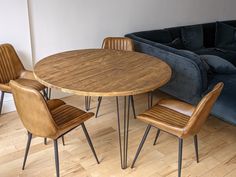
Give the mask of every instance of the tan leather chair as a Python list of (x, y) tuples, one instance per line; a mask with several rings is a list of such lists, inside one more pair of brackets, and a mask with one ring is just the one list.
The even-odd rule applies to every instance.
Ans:
[(203, 125), (207, 119), (214, 104), (221, 92), (223, 88), (224, 83), (218, 83), (213, 89), (213, 90), (203, 97), (196, 107), (186, 103), (177, 100), (169, 99), (165, 99), (161, 100), (154, 106), (152, 108), (137, 116), (137, 120), (138, 119), (148, 124), (142, 140), (139, 146), (131, 167), (132, 169), (136, 161), (145, 141), (150, 130), (151, 126), (158, 128), (158, 131), (155, 139), (154, 144), (155, 145), (161, 129), (162, 130), (175, 136), (179, 138), (179, 146), (178, 169), (178, 177), (182, 176), (181, 175), (182, 157), (182, 153), (183, 139), (190, 136), (194, 136), (194, 140), (197, 163), (199, 161), (198, 154), (198, 148), (197, 135)]
[[(130, 38), (122, 37), (108, 37), (103, 40), (102, 48), (105, 49), (117, 50), (128, 51), (134, 51), (134, 46), (133, 42)], [(102, 97), (99, 97), (98, 99), (98, 103), (96, 112), (95, 116), (97, 119), (102, 99)], [(131, 96), (131, 99), (130, 99), (133, 111), (134, 117), (136, 117), (135, 111), (134, 102), (133, 96)]]
[(18, 114), (23, 124), (28, 132), (28, 140), (26, 148), (24, 160), (22, 169), (24, 170), (26, 161), (32, 138), (32, 134), (36, 136), (53, 139), (54, 143), (55, 158), (56, 170), (57, 177), (60, 176), (59, 172), (59, 168), (58, 145), (57, 140), (64, 135), (73, 129), (80, 125), (81, 125), (91, 149), (96, 159), (97, 163), (99, 163), (97, 156), (90, 138), (88, 133), (84, 124), (85, 121), (91, 118), (94, 114), (90, 112), (86, 112), (72, 106), (68, 105), (62, 100), (56, 99), (45, 101), (41, 93), (34, 89), (30, 87), (21, 85), (21, 84), (15, 81), (10, 81), (10, 85), (13, 95)]
[(8, 44), (4, 44), (0, 45), (0, 88), (1, 92), (0, 109), (0, 114), (1, 114), (4, 96), (4, 93), (11, 93), (11, 89), (9, 85), (10, 80), (15, 80), (23, 85), (26, 85), (31, 87), (39, 91), (43, 91), (45, 96), (47, 96), (47, 94), (45, 90), (46, 87), (35, 80), (35, 78), (32, 72), (25, 69), (12, 45)]

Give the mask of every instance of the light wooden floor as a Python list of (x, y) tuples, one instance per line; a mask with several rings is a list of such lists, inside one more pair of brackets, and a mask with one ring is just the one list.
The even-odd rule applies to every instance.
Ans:
[[(125, 176), (130, 177), (177, 177), (177, 154), (178, 142), (176, 138), (168, 134), (162, 133), (156, 146), (152, 146), (156, 130), (152, 129), (141, 153), (134, 169), (127, 168), (126, 170), (121, 170), (118, 147), (117, 130), (117, 122), (115, 108), (115, 98), (104, 98), (100, 110), (100, 115), (97, 119), (93, 118), (86, 123), (89, 132), (101, 163), (97, 165), (84, 136), (83, 132), (78, 128), (65, 136), (66, 146), (59, 142), (60, 168), (61, 176), (72, 177), (76, 176), (83, 177), (121, 177)], [(206, 177), (236, 177), (236, 127), (227, 124), (211, 116), (199, 134), (199, 148), (200, 162), (198, 165), (195, 161), (194, 146), (191, 138), (184, 141), (183, 158), (183, 165), (182, 176), (193, 177), (197, 176)], [(27, 138), (26, 133), (15, 111), (1, 116), (0, 119), (0, 177), (14, 177), (18, 176), (25, 177), (33, 177), (37, 176), (44, 177), (50, 177), (55, 176), (54, 155), (52, 140), (45, 146), (42, 138), (33, 138), (28, 160), (24, 172), (21, 168)], [(128, 165), (130, 165), (145, 129), (146, 125), (138, 121), (131, 118), (130, 124)], [(137, 112), (142, 112), (147, 106), (147, 95), (135, 96), (135, 101)], [(65, 101), (81, 108), (84, 108), (84, 97), (73, 96), (65, 99)], [(97, 102), (97, 98), (92, 98), (92, 111), (95, 111), (95, 107)], [(164, 95), (158, 92), (158, 98)]]

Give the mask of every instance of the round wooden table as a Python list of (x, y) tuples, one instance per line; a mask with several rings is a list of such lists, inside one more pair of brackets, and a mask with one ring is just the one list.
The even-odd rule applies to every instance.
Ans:
[[(60, 53), (44, 58), (35, 65), (34, 72), (36, 79), (47, 87), (59, 89), (61, 91), (84, 96), (111, 96), (116, 97), (118, 125), (118, 130), (120, 150), (121, 166), (124, 170), (127, 166), (128, 133), (129, 127), (129, 107), (131, 96), (152, 91), (162, 86), (168, 82), (171, 76), (171, 68), (166, 63), (159, 59), (145, 54), (134, 52), (99, 49), (86, 49), (84, 50), (77, 50)], [(124, 128), (123, 143), (122, 142), (121, 135), (119, 105), (119, 100), (118, 96), (124, 96), (124, 122), (123, 124)]]

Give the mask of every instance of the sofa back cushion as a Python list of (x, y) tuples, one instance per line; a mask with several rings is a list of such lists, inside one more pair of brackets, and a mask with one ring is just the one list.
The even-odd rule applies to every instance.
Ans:
[(173, 41), (171, 40), (173, 40), (171, 35), (169, 31), (167, 30), (154, 30), (150, 31), (145, 31), (133, 33), (137, 36), (151, 41), (161, 43), (169, 43)]
[(216, 25), (216, 32), (215, 45), (218, 47), (226, 48), (226, 50), (229, 45), (231, 48), (234, 47), (233, 49), (236, 49), (236, 28), (232, 26), (225, 24), (226, 23), (217, 22)]
[(202, 25), (192, 25), (194, 26), (190, 26), (182, 27), (181, 30), (181, 35), (182, 39), (185, 49), (193, 51), (200, 49), (204, 47), (203, 42), (203, 30)]

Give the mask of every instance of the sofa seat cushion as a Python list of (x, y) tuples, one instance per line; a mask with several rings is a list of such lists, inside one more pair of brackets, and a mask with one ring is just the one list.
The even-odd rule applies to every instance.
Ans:
[(228, 61), (234, 65), (235, 67), (236, 65), (236, 51), (229, 50), (218, 48), (206, 48), (202, 49), (194, 51), (196, 54), (203, 55), (215, 55), (227, 60)]
[(214, 115), (222, 119), (235, 125), (236, 125), (236, 111), (235, 107), (236, 93), (236, 74), (231, 74), (233, 75), (214, 75), (214, 77), (209, 82), (209, 91), (216, 83), (221, 82), (225, 83), (224, 84), (224, 87), (221, 94), (218, 99), (214, 106), (212, 111), (213, 115)]
[(210, 67), (209, 69), (213, 72), (215, 73), (222, 74), (236, 74), (236, 68), (233, 64), (226, 60), (218, 56), (212, 55), (201, 55), (201, 59), (205, 61)]

